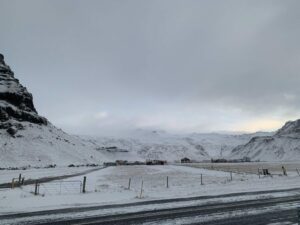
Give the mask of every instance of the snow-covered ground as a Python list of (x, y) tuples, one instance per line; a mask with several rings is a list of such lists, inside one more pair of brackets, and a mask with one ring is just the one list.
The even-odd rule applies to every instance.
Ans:
[[(295, 188), (300, 187), (300, 178), (296, 173), (291, 174), (287, 177), (283, 176), (267, 177), (260, 178), (256, 175), (252, 174), (238, 174), (234, 173), (231, 181), (230, 173), (182, 166), (169, 165), (167, 166), (125, 166), (111, 167), (101, 170), (93, 172), (87, 175), (87, 194), (80, 193), (81, 183), (83, 180), (83, 176), (66, 179), (62, 182), (58, 181), (40, 185), (40, 196), (33, 196), (34, 186), (25, 186), (21, 188), (9, 189), (0, 189), (0, 214), (14, 213), (28, 211), (36, 211), (48, 209), (93, 205), (116, 203), (124, 203), (159, 199), (163, 199), (194, 196), (209, 196), (232, 193), (267, 190)], [(131, 177), (131, 186), (129, 191), (128, 184)], [(169, 188), (167, 188), (167, 176), (169, 180)], [(201, 173), (203, 178), (203, 185), (201, 185)], [(141, 196), (141, 188), (143, 180), (143, 191)]]

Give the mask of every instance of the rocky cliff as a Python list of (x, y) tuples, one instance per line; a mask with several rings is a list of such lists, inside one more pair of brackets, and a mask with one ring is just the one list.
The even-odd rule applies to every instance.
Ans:
[(12, 135), (12, 136), (16, 134), (18, 130), (23, 129), (22, 121), (26, 121), (31, 123), (43, 125), (47, 125), (47, 120), (43, 117), (39, 116), (34, 106), (32, 94), (28, 92), (26, 88), (20, 84), (19, 80), (15, 78), (13, 72), (8, 65), (4, 62), (4, 56), (0, 53), (0, 129), (6, 129), (8, 133)]
[(39, 115), (34, 107), (32, 94), (28, 92), (26, 88), (16, 79), (12, 70), (5, 62), (2, 54), (0, 54), (0, 168), (16, 167), (45, 166), (52, 164), (60, 165), (79, 164), (101, 163), (105, 158), (102, 154), (85, 144), (80, 138), (66, 133), (52, 125), (47, 119)]

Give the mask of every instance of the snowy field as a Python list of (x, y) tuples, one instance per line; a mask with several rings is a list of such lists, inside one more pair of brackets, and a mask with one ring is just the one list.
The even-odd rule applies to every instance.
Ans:
[[(40, 185), (40, 193), (37, 197), (33, 195), (34, 185), (25, 186), (21, 188), (9, 189), (0, 189), (0, 214), (14, 213), (18, 212), (43, 210), (48, 209), (94, 205), (114, 203), (124, 203), (149, 200), (197, 196), (210, 196), (231, 193), (279, 189), (300, 188), (300, 177), (295, 173), (291, 173), (287, 176), (263, 177), (259, 178), (257, 174), (252, 174), (232, 173), (232, 180), (229, 172), (217, 171), (199, 168), (195, 168), (184, 166), (169, 165), (167, 166), (120, 166), (107, 168), (87, 174), (87, 194), (79, 193), (82, 186), (83, 176), (74, 177), (60, 181), (56, 181)], [(129, 179), (131, 179), (130, 189), (128, 189)], [(167, 189), (167, 176), (168, 178), (169, 187)], [(202, 177), (203, 186), (201, 184), (201, 173)], [(140, 189), (143, 183), (142, 194)], [(64, 168), (68, 170), (71, 168)], [(47, 169), (51, 171), (54, 169)]]

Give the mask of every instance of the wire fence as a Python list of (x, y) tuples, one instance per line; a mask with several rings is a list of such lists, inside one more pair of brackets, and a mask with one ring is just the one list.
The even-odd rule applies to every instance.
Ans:
[[(77, 194), (82, 192), (82, 181), (76, 180), (72, 180), (74, 181), (59, 181), (55, 182), (43, 183), (38, 184), (38, 194), (41, 195), (60, 195), (73, 194)], [(36, 192), (35, 188), (37, 187), (33, 186), (32, 185), (31, 192), (34, 193)]]

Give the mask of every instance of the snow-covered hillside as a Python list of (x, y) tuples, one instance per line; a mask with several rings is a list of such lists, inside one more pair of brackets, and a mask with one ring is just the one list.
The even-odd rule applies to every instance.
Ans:
[(257, 133), (243, 134), (228, 134), (210, 133), (204, 134), (206, 133), (195, 133), (190, 136), (190, 138), (197, 140), (197, 142), (201, 144), (211, 157), (216, 158), (223, 158), (223, 157), (227, 158), (230, 153), (236, 146), (247, 143), (252, 138), (256, 136), (264, 136), (272, 133), (262, 132), (255, 132)]
[(206, 160), (213, 158), (227, 157), (231, 150), (237, 146), (248, 142), (252, 137), (266, 134), (267, 133), (244, 134), (240, 135), (209, 133), (205, 134), (197, 133), (182, 135), (176, 134), (172, 134), (162, 131), (153, 131), (139, 129), (120, 137), (100, 137), (96, 138), (88, 137), (82, 137), (87, 141), (86, 145), (96, 148), (106, 156), (111, 155), (107, 150), (113, 151), (110, 149), (115, 147), (115, 153), (126, 155), (126, 151), (131, 153), (142, 159), (162, 159), (170, 161), (174, 161), (179, 160), (184, 157), (199, 161)]
[[(188, 157), (195, 160), (206, 160), (211, 159), (209, 155), (205, 150), (198, 142), (191, 138), (187, 138), (176, 135), (171, 135), (166, 133), (162, 133), (155, 131), (141, 131), (132, 136), (130, 136), (117, 138), (113, 137), (101, 137), (97, 138), (85, 137), (86, 142), (93, 146), (105, 155), (110, 154), (114, 151), (117, 157), (121, 157), (118, 155), (122, 154), (123, 157), (130, 153), (138, 158), (144, 159), (160, 159), (164, 160), (173, 161), (179, 160), (184, 157)], [(112, 149), (116, 147), (115, 151)], [(130, 159), (128, 156), (126, 159)]]
[(105, 157), (98, 152), (91, 148), (86, 147), (81, 141), (81, 140), (73, 136), (69, 135), (58, 129), (49, 123), (47, 126), (43, 126), (26, 122), (21, 122), (23, 127), (14, 138), (4, 130), (0, 130), (0, 167), (18, 167), (31, 165), (32, 166), (44, 166), (52, 164), (63, 165), (78, 164), (99, 163), (106, 161)]
[(290, 121), (288, 122), (272, 136), (259, 137), (255, 137), (250, 140), (247, 144), (238, 146), (231, 152), (230, 157), (233, 158), (240, 158), (245, 156), (249, 157), (254, 160), (271, 161), (295, 161), (299, 160), (300, 156), (300, 119), (295, 121)]

